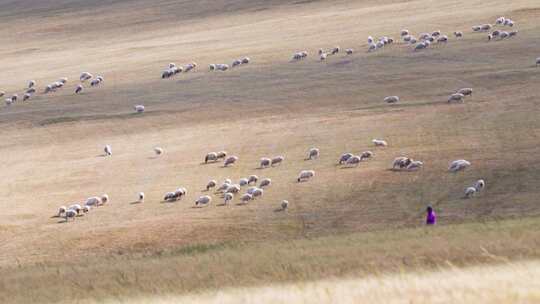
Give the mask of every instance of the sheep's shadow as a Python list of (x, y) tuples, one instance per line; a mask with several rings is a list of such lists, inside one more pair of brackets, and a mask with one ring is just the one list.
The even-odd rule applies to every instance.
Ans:
[(244, 203), (240, 202), (235, 204), (237, 206), (243, 206), (248, 205), (248, 203)]
[(132, 205), (140, 204), (143, 202), (136, 200), (138, 201), (133, 201), (128, 204)]
[(159, 202), (162, 204), (173, 204), (177, 202), (177, 200), (163, 200)]
[(276, 210), (275, 208), (273, 212), (277, 213), (278, 212), (284, 212), (287, 210), (282, 208), (277, 208)]
[(223, 203), (219, 204), (216, 204), (216, 206), (221, 207), (226, 206), (229, 204)]
[(343, 166), (339, 169), (351, 169), (358, 168), (358, 166)]
[(200, 206), (196, 205), (191, 207), (193, 209), (198, 209), (205, 208), (205, 206)]

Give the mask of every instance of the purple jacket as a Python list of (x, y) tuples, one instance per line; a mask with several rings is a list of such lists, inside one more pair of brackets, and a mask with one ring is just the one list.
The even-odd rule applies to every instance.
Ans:
[(436, 223), (436, 215), (435, 211), (431, 211), (433, 212), (428, 212), (426, 218), (426, 224), (429, 225), (435, 225)]

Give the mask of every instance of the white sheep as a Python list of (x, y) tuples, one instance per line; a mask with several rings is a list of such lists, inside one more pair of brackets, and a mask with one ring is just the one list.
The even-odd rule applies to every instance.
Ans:
[(342, 154), (338, 162), (339, 165), (340, 163), (340, 165), (348, 161), (348, 159), (349, 159), (353, 156), (355, 156), (351, 153), (346, 153)]
[(490, 24), (485, 24), (481, 25), (481, 30), (484, 31), (488, 31), (492, 29), (492, 25)]
[(441, 35), (441, 31), (439, 30), (434, 31), (431, 35), (431, 36), (435, 37), (439, 37)]
[(227, 156), (227, 152), (225, 151), (221, 151), (217, 152), (217, 160), (222, 159), (223, 159)]
[(474, 32), (478, 32), (481, 31), (482, 27), (483, 26), (478, 25), (474, 25), (472, 28), (472, 29)]
[(233, 200), (234, 196), (234, 194), (232, 193), (226, 193), (224, 196), (224, 204), (226, 205), (231, 201)]
[(394, 169), (397, 167), (401, 169), (408, 167), (409, 165), (412, 161), (410, 158), (403, 156), (402, 157), (398, 157), (394, 159), (392, 168)]
[(138, 201), (139, 203), (143, 203), (145, 198), (145, 196), (144, 192), (139, 192), (138, 195)]
[(395, 103), (399, 102), (400, 98), (397, 96), (388, 96), (384, 98), (384, 102), (389, 103)]
[(6, 98), (5, 101), (6, 105), (9, 106), (14, 103), (12, 99), (10, 98)]
[(236, 156), (230, 156), (226, 158), (224, 162), (224, 167), (226, 167), (233, 164), (237, 162), (239, 158)]
[(416, 51), (424, 49), (428, 47), (430, 45), (424, 41), (425, 42), (422, 42), (416, 45), (414, 49)]
[(469, 198), (473, 197), (476, 193), (477, 192), (476, 188), (472, 187), (467, 187), (465, 190), (465, 198)]
[(99, 85), (101, 81), (98, 79), (93, 79), (90, 83), (90, 84), (92, 87), (97, 86)]
[(362, 160), (360, 156), (354, 155), (348, 159), (347, 160), (345, 163), (347, 165), (358, 166)]
[(370, 43), (368, 46), (368, 52), (371, 52), (376, 50), (377, 49), (377, 45), (373, 43)]
[[(26, 90), (26, 93), (29, 94), (33, 94), (37, 91), (36, 90), (35, 88), (30, 88)], [(1, 94), (0, 97), (2, 96)]]
[(413, 171), (416, 170), (421, 169), (423, 166), (423, 162), (419, 161), (411, 161), (409, 165), (407, 166), (407, 170)]
[(208, 191), (212, 188), (216, 187), (217, 183), (217, 181), (215, 180), (211, 180), (207, 183), (206, 187), (206, 191)]
[(283, 200), (281, 203), (281, 208), (284, 212), (288, 207), (289, 203), (287, 200)]
[(299, 182), (308, 180), (314, 177), (315, 175), (315, 171), (313, 170), (302, 170), (299, 174), (297, 180)]
[(69, 218), (71, 218), (75, 219), (78, 213), (77, 212), (77, 211), (70, 209), (68, 209), (64, 214), (65, 219), (67, 222)]
[(76, 211), (77, 214), (79, 214), (81, 210), (82, 212), (82, 206), (79, 204), (74, 204), (70, 206), (69, 205), (68, 210), (72, 210)]
[(263, 188), (271, 185), (272, 182), (270, 178), (266, 178), (262, 179), (260, 183), (259, 188)]
[(261, 158), (260, 161), (260, 168), (265, 168), (270, 166), (271, 164), (271, 159), (267, 158)]
[(0, 97), (2, 97), (6, 94), (5, 93), (4, 91), (0, 91)]
[(540, 57), (539, 57), (537, 58), (536, 59), (536, 67), (540, 66)]
[(373, 37), (372, 36), (368, 36), (367, 41), (368, 44), (372, 44), (374, 41)]
[(137, 113), (143, 113), (145, 111), (145, 107), (142, 105), (136, 105), (135, 104), (134, 109), (136, 112)]
[(112, 147), (110, 145), (106, 145), (104, 148), (105, 155), (107, 156), (111, 156), (112, 154)]
[(257, 175), (252, 175), (250, 176), (249, 176), (248, 180), (248, 184), (255, 183), (257, 183), (258, 179), (259, 179)]
[(237, 193), (239, 192), (241, 187), (239, 186), (241, 185), (236, 184), (233, 184), (229, 185), (225, 192), (226, 193)]
[(101, 199), (102, 204), (105, 204), (109, 202), (109, 198), (108, 194), (104, 194), (100, 197)]
[(178, 200), (185, 196), (187, 193), (187, 192), (186, 188), (180, 187), (182, 188), (178, 188), (175, 192), (174, 191), (176, 199)]
[(259, 188), (255, 186), (251, 186), (253, 187), (249, 187), (246, 191), (246, 193), (250, 194), (251, 196), (255, 190)]
[(207, 195), (203, 195), (205, 196), (200, 196), (195, 202), (195, 204), (196, 206), (201, 205), (207, 205), (211, 203), (211, 197)]
[(222, 183), (231, 184), (232, 184), (232, 180), (228, 178), (224, 179), (224, 182)]
[(86, 206), (98, 206), (102, 204), (102, 201), (100, 197), (91, 197), (87, 199), (85, 203)]
[(485, 181), (482, 179), (476, 181), (473, 187), (478, 191), (480, 191), (484, 189), (486, 185)]
[(409, 34), (409, 30), (405, 29), (402, 29), (400, 35), (401, 33), (402, 38), (404, 36), (408, 36)]
[(244, 59), (243, 57), (241, 61), (242, 63), (243, 64), (249, 64), (251, 61), (252, 60), (248, 57), (244, 57)]
[(75, 93), (78, 94), (82, 92), (83, 88), (84, 87), (80, 84), (76, 86)]
[(455, 101), (459, 102), (463, 102), (464, 100), (465, 95), (460, 93), (455, 93), (451, 95), (450, 96), (448, 99), (448, 103)]
[(510, 35), (509, 33), (505, 31), (501, 31), (499, 35), (499, 38), (502, 39), (508, 38)]
[(214, 162), (218, 160), (217, 153), (215, 152), (209, 152), (211, 153), (207, 153), (207, 156), (206, 154), (204, 162), (207, 163), (210, 161), (214, 161)]
[(215, 190), (218, 192), (226, 191), (229, 187), (232, 184), (230, 183), (225, 182), (221, 184), (222, 185)]
[(67, 207), (63, 206), (61, 206), (60, 208), (59, 206), (58, 214), (57, 216), (59, 217), (63, 215), (67, 210)]
[(91, 206), (84, 205), (82, 209), (83, 213), (87, 213), (91, 210)]
[(176, 200), (176, 196), (175, 192), (167, 192), (164, 196), (163, 200), (166, 201), (171, 201)]
[(164, 153), (164, 150), (160, 147), (155, 147), (154, 150), (155, 154), (159, 156), (160, 155)]
[(67, 83), (68, 79), (67, 77), (62, 77), (64, 78), (60, 78), (59, 81), (60, 82), (64, 84)]
[(402, 38), (404, 42), (410, 42), (410, 41), (412, 38), (412, 36), (408, 35), (404, 36)]
[(310, 148), (308, 152), (308, 160), (311, 160), (315, 158), (319, 158), (320, 154), (320, 150), (318, 148), (312, 147), (314, 148)]
[(448, 42), (448, 37), (445, 35), (440, 36), (437, 40), (437, 43), (444, 43)]
[(80, 76), (80, 81), (83, 82), (84, 82), (92, 78), (93, 76), (93, 75), (87, 72), (83, 72)]
[(372, 158), (374, 155), (375, 154), (371, 151), (364, 151), (360, 156), (361, 160)]
[(27, 88), (31, 88), (35, 86), (36, 85), (36, 81), (34, 80), (30, 80), (28, 84)]
[(277, 156), (273, 158), (272, 158), (271, 162), (271, 166), (277, 165), (282, 163), (284, 160), (285, 159), (284, 156), (283, 156), (279, 155), (281, 156)]
[(28, 93), (25, 93), (23, 96), (23, 101), (25, 101), (31, 98), (32, 95)]
[(256, 188), (251, 194), (254, 200), (255, 199), (258, 197), (262, 197), (262, 196), (264, 192), (264, 190), (260, 188)]
[(242, 195), (240, 199), (242, 203), (246, 204), (248, 202), (253, 199), (253, 196), (251, 194), (247, 193), (246, 193)]
[(388, 145), (386, 141), (385, 140), (377, 139), (373, 139), (372, 142), (376, 147), (386, 147)]
[(460, 31), (456, 31), (455, 30), (454, 35), (456, 38), (461, 38), (463, 37), (463, 33)]
[(457, 91), (459, 92), (456, 93), (463, 94), (465, 96), (472, 96), (473, 90), (472, 88), (463, 88)]
[(354, 52), (354, 50), (350, 48), (349, 48), (345, 50), (346, 54), (348, 55), (352, 55)]
[(451, 163), (449, 167), (449, 171), (452, 172), (457, 172), (465, 169), (471, 165), (472, 164), (468, 161), (462, 159), (460, 160), (456, 160)]
[(324, 53), (320, 55), (320, 61), (325, 61), (326, 60), (328, 55), (325, 53)]
[(210, 72), (211, 71), (215, 71), (216, 69), (216, 65), (214, 64), (210, 64), (209, 67)]
[(245, 186), (249, 184), (249, 182), (248, 178), (242, 178), (239, 180), (239, 184), (242, 188), (242, 186)]
[(237, 59), (233, 61), (231, 66), (234, 68), (235, 67), (242, 64), (242, 61), (238, 59)]

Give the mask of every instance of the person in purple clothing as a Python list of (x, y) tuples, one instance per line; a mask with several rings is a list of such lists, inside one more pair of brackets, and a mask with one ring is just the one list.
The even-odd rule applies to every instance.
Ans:
[(428, 206), (426, 210), (427, 214), (426, 215), (426, 225), (435, 225), (436, 223), (436, 214), (432, 207), (430, 206)]

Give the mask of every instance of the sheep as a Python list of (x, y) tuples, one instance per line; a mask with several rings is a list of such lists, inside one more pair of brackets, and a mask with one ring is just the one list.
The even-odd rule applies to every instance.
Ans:
[(44, 92), (45, 94), (51, 92), (55, 90), (55, 89), (53, 85), (47, 85), (45, 89), (44, 88)]
[(384, 98), (384, 102), (389, 103), (395, 103), (399, 102), (400, 98), (397, 96), (388, 96)]
[(74, 204), (70, 206), (69, 205), (68, 210), (74, 210), (77, 214), (78, 215), (82, 210), (82, 206), (79, 204)]
[(477, 191), (480, 191), (484, 189), (486, 184), (484, 180), (482, 179), (478, 179), (480, 180), (477, 180), (473, 186)]
[(355, 156), (351, 153), (346, 153), (342, 154), (338, 162), (339, 165), (340, 163), (340, 165), (344, 163), (353, 156)]
[(493, 35), (491, 34), (490, 33), (487, 37), (489, 42), (490, 41), (493, 39)]
[(261, 158), (260, 161), (260, 168), (265, 168), (270, 166), (271, 164), (271, 159), (267, 158)]
[(407, 166), (407, 170), (413, 171), (416, 170), (421, 169), (423, 166), (423, 162), (419, 161), (411, 161), (409, 165)]
[(178, 70), (174, 68), (170, 68), (172, 69), (167, 69), (163, 71), (162, 70), (161, 78), (164, 79), (169, 78), (175, 74), (175, 70), (176, 71)]
[(320, 154), (320, 150), (317, 148), (310, 148), (308, 152), (308, 160), (311, 160), (315, 158), (319, 158)]
[(233, 61), (231, 66), (234, 68), (235, 67), (241, 64), (242, 62), (241, 60), (237, 59)]
[(460, 93), (453, 93), (448, 99), (448, 103), (455, 101), (462, 102), (463, 102), (465, 95)]
[(465, 96), (472, 96), (473, 90), (472, 88), (461, 88), (463, 89), (459, 89), (457, 93), (461, 94)]
[(372, 151), (365, 151), (360, 155), (360, 160), (363, 161), (361, 160), (372, 158), (374, 154)]
[(472, 30), (475, 32), (480, 32), (482, 30), (482, 26), (478, 25), (476, 25), (472, 27)]
[(357, 166), (360, 164), (361, 160), (362, 160), (360, 156), (354, 155), (353, 156), (349, 158), (346, 162), (346, 165), (350, 165)]
[(299, 174), (297, 180), (299, 182), (308, 180), (314, 177), (315, 175), (315, 171), (313, 170), (302, 170)]
[(243, 59), (242, 57), (241, 63), (244, 64), (249, 64), (251, 61), (249, 57), (244, 57)]
[(492, 26), (491, 24), (484, 24), (482, 25), (481, 26), (481, 31), (487, 31), (491, 30)]
[(250, 194), (248, 193), (246, 193), (242, 195), (240, 199), (243, 204), (248, 204), (246, 203), (253, 199), (253, 196)]
[(31, 94), (27, 93), (26, 92), (23, 96), (23, 101), (25, 101), (31, 98)]
[(172, 201), (176, 199), (176, 197), (175, 192), (169, 192), (165, 193), (163, 200), (166, 201)]
[(370, 43), (368, 46), (368, 52), (371, 52), (376, 50), (377, 49), (377, 45), (373, 43)]
[(241, 187), (237, 184), (232, 184), (234, 185), (229, 185), (225, 192), (226, 193), (237, 193), (239, 192)]
[(154, 150), (155, 154), (159, 156), (160, 155), (164, 153), (164, 150), (160, 147), (155, 147)]
[(260, 188), (255, 188), (257, 189), (253, 190), (252, 194), (251, 194), (254, 200), (255, 199), (258, 197), (262, 197), (262, 196), (264, 192), (264, 190)]
[(454, 35), (456, 38), (461, 38), (463, 37), (463, 33), (460, 31), (456, 31), (455, 30)]
[(298, 52), (293, 54), (292, 60), (299, 61), (297, 60), (301, 60), (307, 57), (307, 52)]
[(395, 169), (397, 166), (400, 170), (401, 169), (408, 167), (412, 161), (410, 158), (404, 156), (402, 157), (398, 157), (394, 159), (392, 168)]
[(441, 35), (441, 31), (439, 30), (435, 31), (431, 34), (431, 36), (436, 37), (437, 37)]
[(144, 105), (136, 105), (135, 104), (134, 109), (136, 112), (137, 113), (142, 113), (146, 110), (145, 109)]
[(64, 215), (66, 222), (67, 222), (69, 218), (71, 218), (75, 219), (78, 213), (75, 210), (69, 209), (64, 213)]
[(82, 209), (83, 213), (87, 213), (91, 210), (91, 206), (86, 206), (85, 204)]
[(417, 44), (414, 49), (416, 51), (421, 50), (427, 48), (429, 44), (425, 43), (427, 42), (422, 42), (418, 44)]
[(236, 160), (237, 162), (239, 158), (236, 156), (230, 156), (226, 158), (224, 162), (224, 167), (226, 167), (235, 163), (236, 163)]
[(354, 51), (353, 49), (349, 48), (345, 50), (346, 54), (348, 55), (352, 55)]
[(414, 37), (412, 37), (409, 42), (411, 43), (409, 44), (416, 44), (417, 43), (417, 39)]
[(34, 80), (30, 80), (28, 84), (27, 88), (31, 88), (35, 86), (36, 85), (36, 81)]
[(110, 145), (106, 145), (104, 148), (105, 155), (107, 156), (111, 156), (112, 154), (112, 147)]
[(100, 197), (101, 199), (102, 204), (105, 204), (109, 202), (109, 198), (108, 194), (104, 194)]
[(99, 85), (101, 81), (98, 79), (93, 79), (90, 84), (92, 87), (97, 86)]
[(259, 188), (255, 186), (251, 187), (249, 187), (246, 192), (247, 193), (251, 195), (252, 195), (255, 190)]
[(92, 78), (93, 76), (93, 75), (87, 72), (82, 72), (84, 73), (81, 73), (80, 77), (80, 81), (83, 82), (84, 82)]
[(221, 151), (217, 152), (217, 160), (222, 159), (223, 159), (227, 156), (227, 152), (225, 151)]
[(177, 66), (176, 65), (175, 63), (169, 63), (168, 67), (169, 65), (169, 68), (173, 68)]
[(449, 171), (452, 172), (457, 172), (465, 169), (471, 165), (472, 164), (468, 161), (462, 159), (460, 160), (456, 160), (451, 163), (449, 167)]
[(509, 33), (505, 31), (501, 31), (501, 34), (500, 32), (499, 37), (501, 40), (509, 37), (510, 35)]
[(232, 193), (226, 193), (224, 197), (224, 204), (226, 205), (231, 201), (233, 200), (234, 196), (234, 194)]
[(373, 44), (374, 40), (372, 36), (368, 36), (367, 41), (368, 44)]
[(10, 98), (6, 98), (5, 101), (6, 105), (9, 106), (12, 104), (13, 104), (13, 100)]
[(340, 49), (340, 48), (341, 47), (337, 46), (335, 47), (331, 50), (330, 55), (334, 55), (338, 53), (339, 53)]
[[(30, 88), (26, 90), (26, 93), (29, 94), (33, 94), (37, 91), (36, 90), (35, 88)], [(2, 96), (1, 94), (0, 97)]]
[(232, 180), (228, 178), (226, 178), (223, 183), (230, 184), (232, 184)]
[(281, 203), (281, 208), (284, 212), (288, 207), (289, 203), (287, 200), (283, 200)]
[[(183, 71), (187, 73), (188, 72), (189, 72), (195, 68), (196, 68), (197, 64), (194, 62), (188, 64), (184, 67)], [(182, 72), (182, 69), (179, 69), (179, 72)]]
[(440, 36), (437, 40), (437, 43), (447, 43), (448, 41), (448, 37), (445, 35)]
[(472, 187), (467, 187), (465, 190), (465, 198), (469, 198), (473, 197), (476, 193), (477, 192), (476, 188)]
[(221, 71), (225, 71), (229, 69), (229, 65), (225, 64), (217, 64), (216, 66), (217, 70)]
[(385, 44), (383, 41), (378, 41), (376, 44), (376, 48), (379, 49), (383, 48)]
[(513, 27), (514, 25), (514, 21), (510, 19), (506, 18), (504, 21), (503, 25)]
[(407, 36), (403, 36), (403, 41), (406, 42), (410, 42), (410, 41), (413, 37), (409, 35), (405, 35)]
[(18, 95), (17, 94), (13, 94), (11, 97), (12, 102), (16, 102), (18, 98)]
[(280, 156), (282, 155), (278, 156), (277, 156), (271, 159), (271, 166), (277, 165), (282, 163), (284, 160), (285, 159), (284, 156)]
[(505, 21), (505, 17), (504, 17), (500, 16), (502, 17), (497, 18), (495, 23), (498, 25), (502, 25)]
[(83, 88), (84, 87), (80, 84), (76, 86), (75, 93), (78, 94), (82, 92)]
[(139, 203), (143, 203), (145, 198), (145, 196), (144, 192), (139, 192), (138, 195), (138, 201)]
[(400, 34), (402, 37), (410, 35), (409, 34), (409, 30), (405, 29), (402, 29), (400, 33)]
[(509, 33), (509, 37), (512, 37), (517, 35), (518, 33), (518, 31), (512, 31), (510, 32)]
[(211, 197), (207, 195), (206, 195), (198, 198), (195, 202), (195, 204), (196, 206), (201, 205), (207, 205), (211, 203)]
[(225, 191), (228, 189), (231, 184), (232, 183), (223, 182), (225, 183), (220, 184), (222, 185), (216, 189), (216, 192), (220, 192)]
[(259, 185), (259, 188), (263, 188), (271, 185), (272, 182), (270, 178), (266, 178), (262, 179)]
[(248, 178), (241, 178), (239, 181), (239, 185), (241, 186), (245, 186), (249, 184), (249, 182)]
[(207, 183), (206, 187), (206, 191), (208, 191), (212, 188), (216, 187), (217, 183), (217, 181), (215, 180), (211, 180)]
[(102, 204), (102, 201), (100, 197), (91, 197), (87, 199), (85, 203), (85, 206), (98, 206)]
[(214, 161), (214, 162), (218, 160), (217, 155), (217, 153), (215, 152), (212, 152), (208, 153), (205, 157), (205, 158), (204, 162), (207, 163), (210, 161)]
[(187, 190), (186, 189), (181, 187), (182, 188), (178, 188), (175, 192), (174, 191), (176, 199), (178, 200), (180, 199), (187, 194)]
[(325, 61), (327, 59), (327, 55), (328, 54), (324, 53), (320, 55), (320, 61)]
[(0, 91), (0, 97), (2, 97), (6, 94), (5, 93), (4, 91)]
[(539, 57), (537, 58), (536, 59), (536, 67), (540, 66), (540, 57)]
[(63, 206), (59, 207), (59, 208), (57, 216), (59, 217), (67, 211), (67, 207)]
[(376, 147), (386, 147), (388, 145), (386, 141), (385, 140), (377, 139), (373, 139), (372, 142)]
[(248, 180), (248, 184), (255, 183), (257, 183), (258, 179), (259, 179), (258, 176), (254, 175), (250, 175), (252, 176), (249, 176)]
[(64, 78), (60, 78), (59, 81), (60, 82), (64, 84), (67, 83), (68, 79), (67, 77), (62, 77)]
[(210, 64), (209, 67), (210, 72), (211, 71), (215, 71), (216, 69), (216, 65), (214, 64)]

